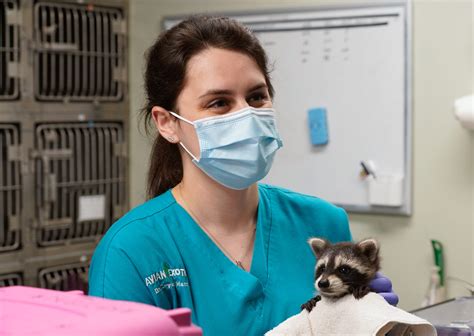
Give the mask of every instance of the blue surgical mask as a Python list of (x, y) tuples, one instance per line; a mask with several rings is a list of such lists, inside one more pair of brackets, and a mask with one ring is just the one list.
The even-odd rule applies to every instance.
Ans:
[(248, 107), (241, 110), (223, 115), (204, 118), (192, 122), (171, 111), (170, 114), (194, 126), (199, 141), (200, 153), (198, 157), (192, 154), (181, 141), (180, 144), (193, 159), (193, 163), (214, 180), (229, 188), (239, 190), (245, 189), (266, 176), (272, 165), (274, 156), (277, 150), (282, 147), (282, 142), (278, 133), (276, 126), (274, 109), (266, 108), (257, 109)]

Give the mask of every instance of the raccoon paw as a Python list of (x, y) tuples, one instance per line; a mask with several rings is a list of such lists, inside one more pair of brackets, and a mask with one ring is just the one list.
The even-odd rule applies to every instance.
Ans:
[(360, 299), (366, 295), (370, 292), (370, 288), (367, 286), (363, 286), (356, 288), (353, 290), (353, 294), (356, 299)]
[(305, 303), (301, 305), (301, 310), (307, 309), (306, 310), (309, 312), (311, 312), (314, 307), (316, 306), (317, 302), (321, 300), (321, 296), (319, 295), (317, 295), (317, 296), (311, 299)]

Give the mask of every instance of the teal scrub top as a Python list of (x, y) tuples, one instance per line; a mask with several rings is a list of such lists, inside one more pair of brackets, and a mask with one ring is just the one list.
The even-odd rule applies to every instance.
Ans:
[(250, 272), (244, 271), (228, 259), (185, 210), (177, 203), (170, 190), (132, 210), (113, 225), (101, 240), (93, 256), (89, 276), (89, 294), (95, 296), (146, 303), (167, 309), (186, 307), (192, 309), (192, 322), (201, 327), (206, 335), (262, 335), (289, 317), (300, 312), (300, 305), (314, 296), (314, 274), (315, 258), (307, 242), (310, 237), (322, 237), (334, 242), (351, 240), (347, 216), (344, 210), (318, 198), (267, 185), (259, 184), (259, 199), (256, 236)]

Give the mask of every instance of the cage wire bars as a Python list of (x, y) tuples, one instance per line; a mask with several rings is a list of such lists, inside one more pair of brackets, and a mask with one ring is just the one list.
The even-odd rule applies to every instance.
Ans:
[[(128, 116), (126, 38), (128, 0), (99, 0), (92, 2), (73, 0), (0, 0), (0, 286), (29, 285), (62, 290), (80, 289), (87, 291), (87, 275), (90, 258), (97, 243), (110, 226), (128, 209), (127, 160)], [(100, 216), (87, 216), (83, 200), (100, 199), (103, 208)]]

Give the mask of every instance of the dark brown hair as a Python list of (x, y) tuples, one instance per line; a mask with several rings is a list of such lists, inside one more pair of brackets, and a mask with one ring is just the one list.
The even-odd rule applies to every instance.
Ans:
[[(168, 30), (162, 33), (148, 51), (146, 57), (145, 83), (146, 99), (146, 104), (142, 112), (147, 132), (151, 117), (151, 110), (155, 105), (179, 114), (176, 104), (177, 99), (183, 88), (186, 72), (186, 66), (191, 57), (208, 48), (220, 48), (240, 52), (250, 57), (255, 61), (265, 77), (270, 96), (273, 97), (274, 91), (270, 81), (267, 57), (261, 45), (249, 29), (234, 20), (224, 17), (204, 16), (200, 15), (190, 17)], [(178, 145), (169, 142), (158, 133), (152, 147), (147, 182), (147, 192), (148, 198), (152, 198), (163, 193), (176, 185), (181, 181), (183, 173), (182, 163)]]

